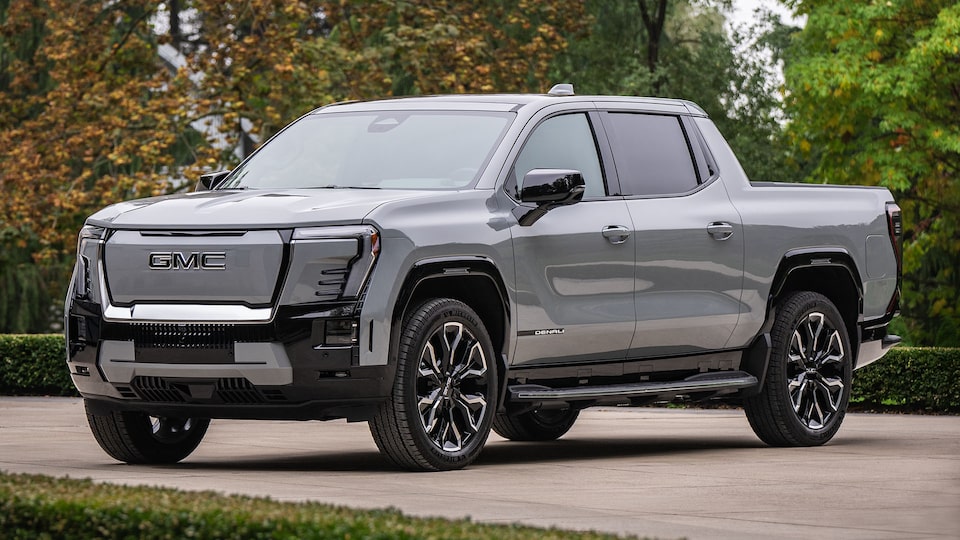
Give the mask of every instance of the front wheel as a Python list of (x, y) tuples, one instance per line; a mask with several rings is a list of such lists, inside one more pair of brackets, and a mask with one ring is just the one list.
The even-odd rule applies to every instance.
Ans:
[(488, 436), (497, 403), (497, 365), (491, 339), (478, 315), (465, 303), (452, 299), (433, 299), (419, 305), (404, 318), (397, 356), (397, 370), (391, 395), (368, 424), (379, 449), (391, 462), (406, 469), (431, 471), (463, 468), (477, 458)]
[(809, 446), (822, 445), (831, 439), (839, 428), (845, 415), (850, 395), (852, 372), (851, 346), (843, 319), (831, 301), (821, 294), (812, 292), (798, 292), (786, 297), (778, 306), (775, 322), (771, 333), (772, 347), (765, 384), (760, 393), (744, 400), (744, 408), (751, 426), (760, 439), (772, 446)]
[(192, 453), (200, 443), (209, 425), (209, 419), (191, 418), (153, 417), (145, 413), (129, 411), (110, 411), (106, 413), (94, 412), (89, 403), (85, 402), (88, 423), (95, 438), (103, 450), (113, 458), (131, 464), (168, 464), (177, 463)]

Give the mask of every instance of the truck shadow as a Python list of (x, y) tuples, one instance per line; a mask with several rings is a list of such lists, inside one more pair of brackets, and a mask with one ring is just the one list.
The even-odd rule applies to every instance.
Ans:
[[(629, 458), (644, 459), (684, 456), (692, 462), (699, 461), (698, 457), (725, 450), (765, 450), (781, 452), (792, 450), (768, 448), (760, 442), (741, 437), (722, 438), (666, 437), (644, 438), (633, 437), (609, 438), (572, 437), (548, 442), (515, 442), (500, 440), (490, 441), (477, 461), (467, 469), (472, 469), (520, 464), (571, 462)], [(178, 469), (248, 471), (293, 471), (316, 472), (322, 471), (395, 472), (401, 470), (388, 463), (376, 450), (358, 451), (354, 450), (324, 450), (286, 454), (275, 452), (255, 457), (240, 455), (212, 460), (199, 455), (171, 467)]]

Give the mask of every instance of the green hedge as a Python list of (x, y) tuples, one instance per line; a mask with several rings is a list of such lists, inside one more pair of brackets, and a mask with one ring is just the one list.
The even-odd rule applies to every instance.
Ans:
[(960, 413), (960, 348), (902, 348), (895, 348), (879, 361), (855, 372), (853, 388), (852, 402), (862, 407), (881, 409), (892, 407), (907, 411), (946, 412)]
[(14, 539), (40, 538), (239, 539), (343, 539), (411, 539), (418, 538), (449, 539), (613, 539), (618, 536), (589, 532), (585, 533), (511, 525), (486, 525), (464, 520), (427, 519), (408, 517), (395, 510), (355, 510), (316, 503), (282, 503), (260, 498), (221, 495), (210, 492), (192, 493), (167, 489), (97, 484), (87, 480), (54, 479), (49, 477), (0, 473), (0, 537)]
[(73, 385), (66, 364), (65, 340), (63, 335), (12, 335), (0, 334), (0, 395), (42, 395), (75, 396), (79, 395)]
[[(892, 408), (903, 410), (938, 412), (960, 412), (960, 349), (899, 347), (892, 350), (881, 360), (855, 373), (853, 388), (852, 402), (860, 407), (877, 409)], [(51, 395), (76, 396), (65, 362), (64, 338), (60, 335), (0, 335), (0, 395)]]

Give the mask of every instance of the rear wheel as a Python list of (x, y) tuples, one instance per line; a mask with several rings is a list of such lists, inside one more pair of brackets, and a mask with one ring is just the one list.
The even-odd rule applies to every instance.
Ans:
[(497, 366), (491, 339), (477, 314), (463, 302), (451, 299), (434, 299), (421, 304), (405, 317), (397, 356), (397, 370), (391, 396), (368, 424), (379, 450), (394, 464), (412, 470), (450, 470), (465, 467), (479, 455), (489, 434), (497, 399)]
[(778, 306), (775, 323), (771, 333), (773, 347), (764, 386), (760, 394), (744, 400), (744, 407), (751, 426), (760, 439), (772, 446), (812, 446), (824, 444), (832, 438), (839, 428), (845, 415), (850, 394), (852, 372), (851, 349), (848, 334), (843, 320), (835, 306), (823, 295), (812, 292), (798, 292), (786, 297)]
[(95, 438), (103, 450), (113, 458), (131, 464), (169, 464), (178, 462), (190, 455), (200, 443), (209, 425), (210, 419), (162, 417), (154, 417), (142, 412), (124, 411), (112, 411), (105, 413), (95, 413), (85, 401), (88, 423)]
[(493, 430), (502, 437), (515, 441), (548, 441), (558, 439), (570, 430), (577, 418), (580, 411), (569, 409), (542, 410), (538, 409), (515, 415), (508, 415), (504, 413), (497, 413), (493, 423)]

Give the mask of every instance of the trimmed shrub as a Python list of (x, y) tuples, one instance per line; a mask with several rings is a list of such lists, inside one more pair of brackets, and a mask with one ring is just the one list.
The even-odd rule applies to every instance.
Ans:
[(53, 479), (49, 477), (0, 473), (0, 530), (4, 538), (129, 538), (152, 539), (188, 538), (211, 539), (340, 539), (344, 538), (387, 539), (441, 538), (448, 539), (575, 539), (594, 540), (619, 538), (608, 534), (572, 532), (515, 525), (491, 525), (474, 523), (468, 519), (456, 520), (412, 518), (392, 509), (364, 511), (316, 503), (282, 503), (260, 498), (221, 495), (210, 492), (193, 493), (168, 489), (95, 484), (88, 480)]
[(0, 334), (0, 395), (40, 395), (79, 396), (72, 382), (66, 364), (65, 336), (56, 334), (24, 335), (12, 335)]
[(853, 386), (852, 402), (861, 406), (876, 408), (894, 407), (909, 411), (946, 412), (960, 412), (960, 348), (911, 348), (903, 347), (893, 349), (881, 360), (855, 372)]

